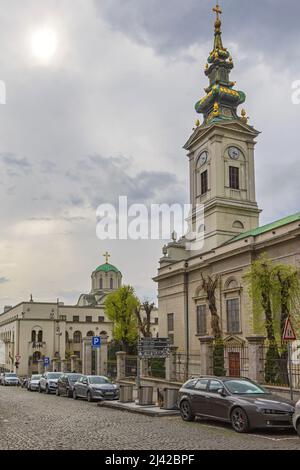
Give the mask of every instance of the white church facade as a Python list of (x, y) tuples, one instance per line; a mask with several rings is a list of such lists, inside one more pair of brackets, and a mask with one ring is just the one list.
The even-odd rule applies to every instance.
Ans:
[(204, 247), (196, 251), (187, 250), (186, 237), (173, 241), (164, 247), (157, 275), (154, 279), (158, 286), (159, 330), (161, 336), (169, 336), (174, 347), (188, 361), (192, 357), (201, 363), (199, 338), (212, 337), (211, 316), (207, 295), (203, 288), (202, 278), (219, 278), (216, 291), (216, 306), (220, 321), (221, 334), (225, 344), (240, 345), (238, 354), (233, 347), (228, 371), (232, 376), (241, 373), (241, 351), (247, 339), (256, 333), (253, 322), (253, 309), (245, 276), (254, 260), (264, 253), (274, 262), (290, 264), (300, 269), (300, 212), (265, 226), (259, 226), (260, 211), (256, 201), (255, 176), (255, 147), (259, 132), (249, 124), (245, 110), (238, 114), (237, 109), (246, 99), (245, 93), (235, 89), (236, 83), (230, 80), (230, 73), (233, 68), (233, 60), (228, 50), (222, 44), (220, 11), (217, 6), (213, 49), (204, 70), (209, 82), (205, 95), (196, 105), (196, 111), (204, 116), (202, 123), (198, 120), (191, 136), (184, 147), (187, 152), (190, 172), (190, 202), (193, 208), (192, 219), (196, 218), (199, 203), (204, 206), (204, 223), (201, 229), (204, 233)]
[[(83, 364), (86, 358), (86, 346), (90, 345), (93, 336), (101, 336), (103, 345), (109, 343), (113, 340), (113, 323), (106, 318), (104, 303), (107, 295), (115, 291), (122, 286), (122, 274), (118, 268), (108, 262), (110, 255), (105, 253), (105, 263), (97, 267), (91, 274), (91, 291), (86, 294), (81, 294), (76, 305), (66, 305), (61, 302), (38, 302), (33, 300), (22, 302), (13, 307), (6, 307), (4, 312), (0, 316), (0, 370), (17, 372), (22, 376), (38, 372), (40, 363), (46, 358), (51, 360), (50, 368), (60, 370), (73, 370), (74, 366), (79, 371), (83, 370)], [(151, 323), (151, 331), (153, 336), (158, 335), (158, 328), (157, 309), (153, 308)]]

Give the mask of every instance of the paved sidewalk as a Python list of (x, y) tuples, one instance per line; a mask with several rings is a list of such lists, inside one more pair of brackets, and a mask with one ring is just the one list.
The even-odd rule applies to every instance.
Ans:
[(130, 403), (121, 403), (117, 401), (106, 401), (102, 402), (98, 402), (97, 406), (120, 410), (123, 411), (127, 411), (133, 413), (142, 414), (147, 416), (158, 417), (175, 416), (179, 416), (180, 414), (178, 410), (168, 410), (162, 409), (156, 405), (148, 406), (142, 406), (138, 405), (134, 402)]

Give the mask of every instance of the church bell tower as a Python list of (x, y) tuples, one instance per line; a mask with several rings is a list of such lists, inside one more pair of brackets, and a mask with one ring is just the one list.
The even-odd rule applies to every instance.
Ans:
[(246, 101), (246, 94), (235, 89), (236, 83), (230, 80), (230, 73), (234, 67), (233, 60), (227, 48), (223, 47), (220, 16), (222, 12), (218, 4), (213, 10), (216, 14), (213, 51), (209, 55), (205, 69), (205, 74), (209, 81), (208, 86), (205, 90), (205, 96), (196, 103), (195, 108), (197, 112), (203, 116), (202, 124), (198, 119), (192, 135), (184, 147), (187, 151), (190, 164), (190, 199), (193, 209), (193, 217), (195, 218), (200, 205), (204, 206), (204, 252), (218, 247), (242, 232), (256, 228), (259, 224), (259, 210), (256, 202), (254, 157), (255, 139), (260, 133), (250, 125), (244, 108), (239, 116), (237, 108)]

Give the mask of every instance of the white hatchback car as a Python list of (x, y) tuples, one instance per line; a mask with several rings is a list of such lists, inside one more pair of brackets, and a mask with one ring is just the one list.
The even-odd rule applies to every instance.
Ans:
[(296, 405), (295, 412), (293, 418), (293, 420), (294, 426), (300, 438), (300, 400), (299, 400)]

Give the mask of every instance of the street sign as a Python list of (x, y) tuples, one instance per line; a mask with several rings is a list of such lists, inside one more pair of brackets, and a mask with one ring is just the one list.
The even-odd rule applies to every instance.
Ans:
[(295, 341), (297, 338), (291, 322), (290, 318), (287, 318), (285, 325), (283, 336), (283, 340), (286, 341)]
[(165, 358), (169, 356), (171, 343), (169, 338), (141, 338), (138, 343), (138, 356), (141, 358)]
[(44, 366), (46, 367), (50, 365), (50, 358), (49, 357), (45, 357), (44, 360)]
[(100, 348), (101, 344), (101, 337), (99, 336), (94, 336), (92, 339), (92, 348)]

